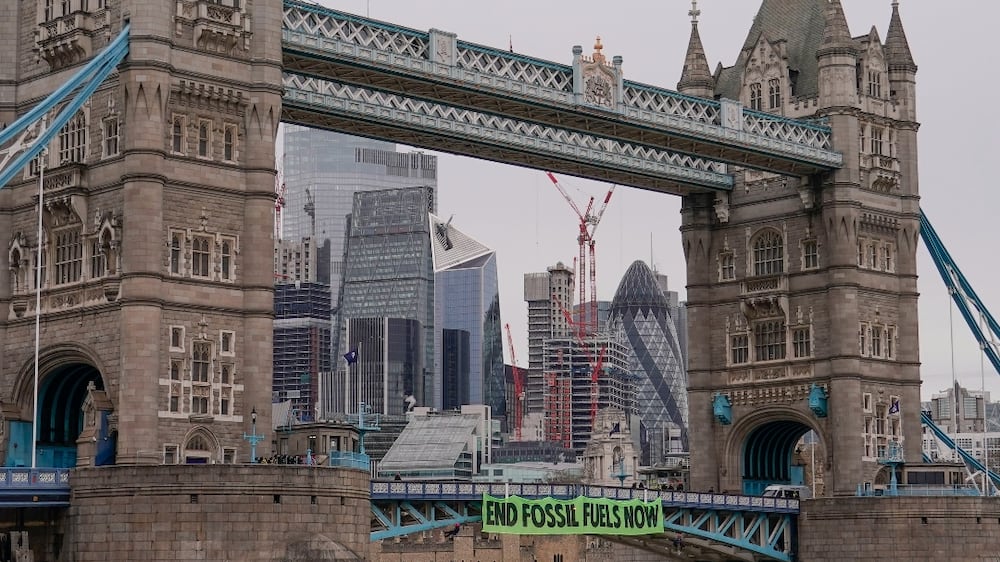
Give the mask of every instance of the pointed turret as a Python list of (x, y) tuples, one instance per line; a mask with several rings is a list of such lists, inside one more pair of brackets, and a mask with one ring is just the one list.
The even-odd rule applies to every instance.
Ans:
[(858, 103), (857, 77), (858, 47), (852, 38), (840, 0), (831, 0), (826, 7), (823, 38), (816, 54), (818, 62), (819, 84), (819, 107), (837, 107), (854, 106)]
[(838, 53), (856, 53), (856, 47), (852, 39), (843, 8), (840, 0), (833, 0), (828, 4), (822, 42), (817, 54), (821, 59), (824, 55)]
[(698, 29), (698, 17), (700, 13), (697, 7), (697, 0), (692, 0), (692, 9), (688, 12), (692, 19), (691, 33), (681, 78), (677, 86), (679, 92), (688, 95), (709, 98), (714, 97), (714, 89), (715, 81), (711, 72)]
[(898, 70), (916, 73), (917, 67), (912, 57), (899, 12), (899, 2), (894, 0), (892, 4), (892, 14), (886, 38), (885, 47), (887, 61), (890, 71), (894, 70)]

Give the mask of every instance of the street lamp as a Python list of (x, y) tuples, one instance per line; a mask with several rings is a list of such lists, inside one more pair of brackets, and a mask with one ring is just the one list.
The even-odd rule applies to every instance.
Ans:
[(251, 412), (251, 417), (252, 429), (251, 434), (243, 433), (243, 438), (249, 442), (251, 447), (250, 458), (251, 463), (257, 463), (256, 448), (258, 442), (264, 439), (264, 434), (256, 434), (256, 429), (257, 413), (254, 405)]

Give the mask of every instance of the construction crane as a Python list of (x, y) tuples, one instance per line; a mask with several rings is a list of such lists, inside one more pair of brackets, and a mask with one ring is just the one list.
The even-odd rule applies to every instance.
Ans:
[(275, 191), (276, 195), (274, 217), (274, 236), (275, 240), (280, 240), (282, 235), (282, 210), (285, 205), (286, 184), (284, 183), (283, 172), (279, 164), (275, 178)]
[[(591, 353), (589, 347), (584, 340), (582, 330), (578, 329), (574, 329), (573, 332), (576, 336), (577, 343), (586, 358), (591, 371), (590, 383), (591, 387), (591, 393), (590, 414), (592, 427), (596, 419), (597, 408), (599, 401), (599, 378), (602, 370), (606, 352), (606, 346), (601, 346), (596, 361)], [(566, 309), (557, 295), (554, 292), (552, 296), (553, 301), (557, 304), (566, 320), (572, 328), (576, 328), (572, 315)]]
[(513, 408), (514, 412), (513, 418), (515, 433), (515, 441), (520, 441), (522, 437), (522, 431), (525, 395), (523, 373), (517, 365), (516, 357), (509, 323), (504, 325), (507, 333), (508, 345), (510, 350), (512, 371), (514, 382), (514, 404)]
[[(616, 185), (612, 185), (605, 196), (602, 204), (597, 212), (593, 214), (594, 197), (590, 197), (585, 210), (581, 212), (580, 208), (573, 200), (551, 172), (546, 172), (550, 180), (575, 213), (579, 221), (577, 238), (579, 247), (578, 273), (579, 287), (579, 302), (578, 325), (580, 329), (591, 334), (596, 333), (598, 328), (598, 311), (596, 283), (595, 231), (600, 222), (614, 192)], [(589, 301), (587, 295), (587, 281), (589, 281), (590, 293)], [(589, 307), (589, 316), (586, 312)]]

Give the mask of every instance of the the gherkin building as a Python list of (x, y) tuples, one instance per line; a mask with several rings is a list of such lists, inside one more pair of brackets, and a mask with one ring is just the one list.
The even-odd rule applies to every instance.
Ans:
[(671, 313), (677, 311), (667, 298), (665, 282), (661, 285), (656, 275), (643, 261), (635, 261), (624, 274), (612, 302), (609, 318), (609, 329), (612, 334), (621, 334), (630, 351), (630, 370), (636, 381), (638, 413), (644, 430), (643, 440), (644, 459), (651, 464), (659, 463), (669, 450), (670, 435), (679, 435), (683, 450), (688, 450), (688, 430), (687, 379), (683, 354), (677, 327)]

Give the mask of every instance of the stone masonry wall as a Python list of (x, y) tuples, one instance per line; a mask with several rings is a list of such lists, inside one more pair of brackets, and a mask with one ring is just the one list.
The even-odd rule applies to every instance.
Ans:
[(1000, 554), (1000, 498), (961, 497), (889, 498), (857, 498), (822, 499), (803, 502), (798, 528), (798, 560), (805, 562), (823, 562), (863, 560), (904, 560), (910, 562), (937, 562), (945, 560), (995, 562)]
[(312, 467), (216, 464), (192, 465), (105, 467), (77, 469), (71, 476), (72, 498), (62, 560), (66, 562), (208, 560), (213, 561), (284, 562), (305, 545), (338, 555), (337, 560), (368, 560), (370, 529), (369, 480), (362, 471)]

